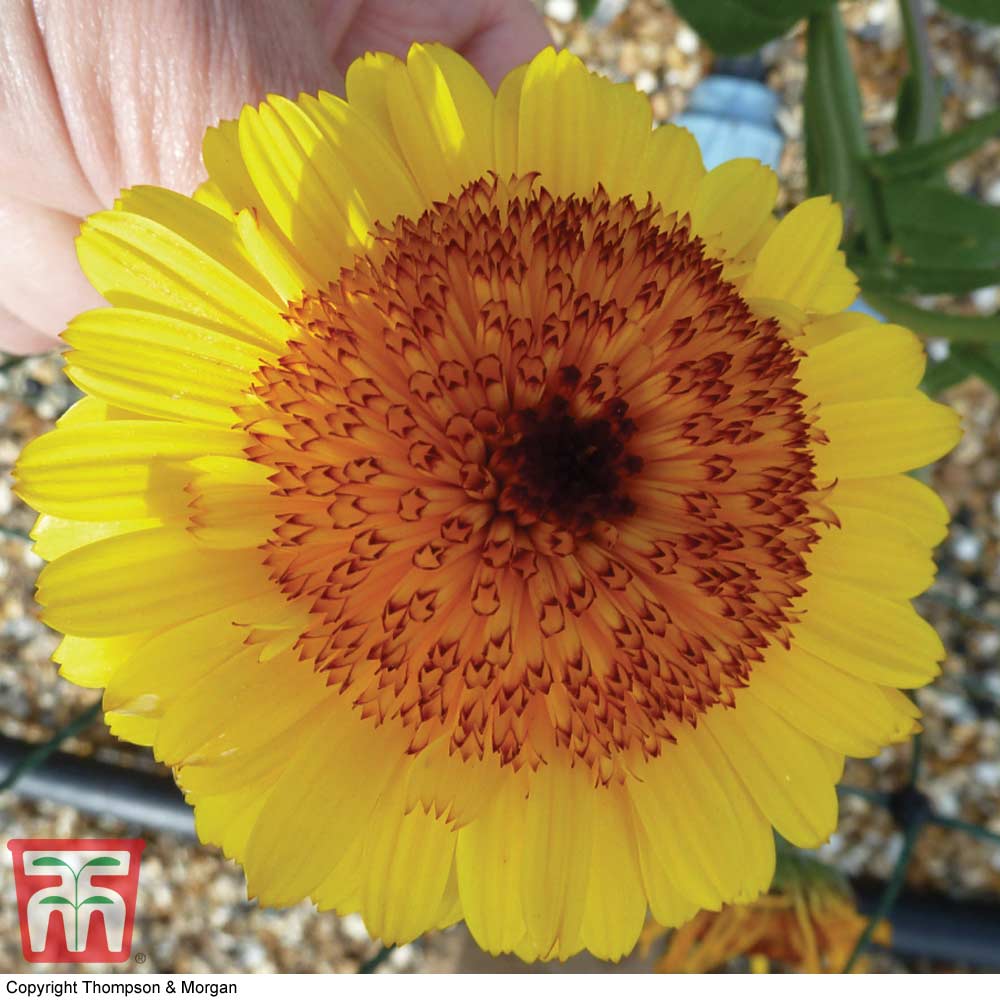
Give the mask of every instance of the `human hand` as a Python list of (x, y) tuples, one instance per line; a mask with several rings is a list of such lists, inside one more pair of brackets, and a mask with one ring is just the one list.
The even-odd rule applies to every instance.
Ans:
[(222, 118), (236, 118), (242, 105), (274, 92), (292, 96), (321, 89), (342, 92), (343, 73), (353, 59), (371, 49), (403, 56), (412, 41), (440, 41), (465, 54), (495, 88), (504, 74), (550, 41), (530, 0), (206, 0), (0, 0), (4, 29), (0, 37), (0, 287), (0, 349), (19, 353), (52, 350), (69, 318), (103, 302), (85, 280), (76, 261), (74, 242), (81, 218), (111, 203), (121, 188), (148, 182), (190, 194), (203, 175), (199, 149), (205, 128)]

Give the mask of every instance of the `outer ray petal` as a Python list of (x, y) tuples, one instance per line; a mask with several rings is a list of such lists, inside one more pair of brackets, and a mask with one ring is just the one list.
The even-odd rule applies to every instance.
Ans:
[(829, 439), (829, 443), (816, 449), (816, 475), (820, 482), (843, 478), (879, 477), (924, 466), (951, 450), (961, 438), (960, 418), (952, 409), (929, 400), (921, 393), (915, 392), (908, 395), (887, 399), (840, 403), (822, 407), (817, 422)]
[[(157, 313), (193, 321), (266, 350), (279, 349), (290, 332), (281, 317), (278, 302), (265, 296), (211, 254), (215, 247), (197, 245), (159, 222), (133, 212), (117, 210), (93, 215), (84, 223), (78, 242), (78, 254), (83, 270), (93, 285), (113, 305)], [(205, 221), (202, 212), (223, 224), (217, 214), (188, 200), (172, 225), (197, 230), (198, 226), (185, 227), (184, 215), (193, 214), (199, 224)]]
[(845, 265), (843, 253), (838, 249), (843, 227), (841, 209), (826, 196), (805, 200), (782, 219), (760, 251), (753, 270), (743, 288), (743, 294), (749, 298), (779, 299), (813, 312), (832, 313), (848, 307), (857, 295), (857, 281)]
[(945, 538), (950, 514), (940, 497), (930, 488), (915, 478), (903, 474), (862, 479), (838, 479), (830, 500), (831, 507), (838, 513), (841, 509), (856, 509), (866, 513), (872, 512), (892, 519), (897, 528), (901, 527), (923, 545), (932, 547)]
[(435, 924), (442, 907), (451, 869), (457, 836), (443, 821), (427, 814), (419, 807), (405, 813), (405, 780), (400, 776), (389, 783), (374, 811), (369, 832), (365, 837), (362, 861), (364, 880), (361, 888), (362, 910), (369, 933), (388, 944), (410, 941)]
[(466, 922), (477, 943), (492, 954), (512, 951), (526, 935), (520, 891), (524, 858), (525, 789), (522, 781), (510, 777), (500, 785), (492, 801), (478, 818), (458, 831), (456, 858), (459, 890)]
[(704, 714), (702, 722), (716, 739), (759, 807), (782, 836), (800, 846), (816, 846), (829, 837), (836, 825), (837, 802), (830, 770), (830, 761), (813, 741), (793, 728), (755, 696), (752, 687), (738, 694), (736, 710), (716, 709)]
[(90, 311), (73, 319), (64, 337), (73, 349), (67, 356), (67, 373), (71, 380), (90, 396), (150, 417), (208, 423), (231, 428), (235, 422), (232, 406), (243, 398), (253, 372), (261, 363), (275, 359), (274, 354), (201, 324), (140, 310), (111, 308)]
[(223, 557), (194, 548), (185, 530), (166, 526), (109, 538), (72, 551), (44, 568), (39, 578), (37, 600), (46, 609), (42, 618), (54, 628), (74, 635), (97, 637), (167, 626), (270, 588), (256, 553), (228, 553)]
[(926, 357), (921, 343), (915, 335), (905, 328), (888, 324), (871, 325), (867, 323), (810, 349), (797, 368), (800, 387), (810, 400), (821, 400), (823, 404), (852, 403), (895, 396), (907, 396), (918, 387), (926, 366)]
[(709, 255), (730, 260), (740, 257), (757, 238), (762, 228), (771, 219), (778, 191), (778, 183), (775, 173), (755, 159), (739, 158), (719, 165), (703, 177), (694, 196), (691, 214), (693, 230), (705, 240)]
[(928, 683), (939, 671), (937, 664), (944, 656), (944, 649), (934, 629), (906, 602), (892, 601), (868, 590), (825, 578), (812, 578), (808, 598), (808, 611), (793, 629), (794, 642), (820, 658), (856, 676), (882, 684), (907, 688), (918, 687)]
[(883, 694), (883, 689), (873, 683), (846, 673), (808, 653), (798, 646), (790, 652), (776, 646), (769, 650), (766, 661), (754, 672), (751, 689), (755, 695), (798, 729), (836, 751), (859, 757), (875, 756), (886, 744), (908, 737), (914, 730), (914, 720), (910, 714), (904, 715)]
[(639, 862), (639, 854), (628, 801), (619, 787), (595, 790), (592, 860), (582, 927), (582, 944), (594, 955), (605, 960), (616, 961), (630, 953), (634, 947), (645, 920), (646, 899)]
[(17, 468), (17, 492), (31, 505), (59, 517), (99, 521), (156, 518), (164, 520), (181, 516), (187, 502), (182, 490), (192, 473), (183, 464), (195, 456), (208, 454), (239, 455), (248, 439), (242, 432), (162, 422), (124, 420), (66, 428), (33, 441), (25, 448)]
[(570, 768), (567, 761), (559, 767), (549, 762), (533, 775), (525, 808), (524, 851), (521, 867), (520, 893), (525, 924), (538, 955), (546, 955), (561, 939), (574, 938), (579, 934), (586, 900), (594, 823), (593, 804), (587, 779), (582, 768)]
[(808, 556), (807, 565), (812, 575), (835, 578), (898, 599), (911, 598), (927, 589), (933, 581), (935, 568), (927, 546), (919, 541), (900, 521), (876, 512), (838, 505), (835, 509), (841, 526), (828, 528)]
[(371, 812), (403, 754), (405, 743), (394, 743), (388, 733), (373, 733), (369, 726), (352, 717), (347, 706), (333, 714), (325, 704), (322, 712), (314, 712), (297, 733), (298, 750), (292, 754), (262, 809), (247, 844), (244, 862), (250, 896), (258, 896), (263, 905), (280, 906), (296, 902), (319, 886), (342, 854), (369, 828)]
[(494, 96), (483, 79), (464, 59), (440, 45), (415, 45), (410, 50), (406, 63), (383, 54), (369, 55), (351, 65), (346, 78), (348, 101), (365, 115), (378, 124), (384, 138), (407, 165), (426, 203), (442, 199), (494, 167), (492, 125)]

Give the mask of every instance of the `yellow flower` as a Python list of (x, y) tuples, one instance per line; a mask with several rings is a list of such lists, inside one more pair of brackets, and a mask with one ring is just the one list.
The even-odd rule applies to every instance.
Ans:
[(495, 94), (459, 55), (437, 45), (414, 46), (406, 61), (368, 55), (349, 69), (346, 102), (330, 95), (274, 98), (209, 132), (203, 150), (210, 179), (193, 198), (141, 187), (87, 221), (78, 247), (83, 270), (114, 307), (81, 315), (67, 331), (69, 376), (88, 394), (51, 433), (26, 448), (18, 469), (20, 495), (37, 508), (43, 619), (67, 635), (56, 656), (71, 681), (104, 689), (109, 726), (171, 765), (196, 812), (199, 835), (245, 866), (250, 894), (275, 907), (310, 896), (320, 908), (361, 912), (371, 933), (394, 943), (464, 918), (483, 948), (530, 957), (629, 953), (650, 910), (663, 925), (767, 890), (774, 867), (773, 827), (795, 844), (818, 845), (834, 828), (843, 755), (869, 755), (914, 731), (916, 710), (895, 688), (920, 686), (936, 675), (942, 644), (907, 601), (932, 581), (931, 547), (943, 536), (947, 513), (932, 491), (902, 473), (945, 453), (959, 438), (955, 415), (917, 392), (925, 357), (912, 333), (844, 310), (857, 292), (840, 250), (841, 211), (821, 197), (774, 221), (775, 175), (758, 163), (739, 159), (706, 173), (691, 135), (671, 125), (652, 130), (648, 100), (550, 49), (510, 75)]
[[(813, 860), (780, 858), (771, 893), (749, 903), (728, 905), (717, 913), (703, 911), (670, 935), (667, 948), (655, 967), (661, 973), (707, 973), (736, 958), (748, 957), (752, 971), (769, 971), (771, 961), (801, 973), (842, 973), (869, 921), (857, 911), (849, 888), (834, 870)], [(891, 925), (884, 921), (878, 924), (872, 940), (887, 946), (891, 940)], [(651, 925), (644, 934), (648, 940), (660, 935), (663, 930)], [(867, 962), (863, 958), (855, 963), (853, 971), (867, 972)]]

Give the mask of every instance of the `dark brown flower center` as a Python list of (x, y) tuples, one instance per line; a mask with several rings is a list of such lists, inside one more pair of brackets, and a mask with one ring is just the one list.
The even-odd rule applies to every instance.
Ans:
[[(508, 421), (510, 441), (497, 447), (492, 465), (502, 486), (500, 506), (514, 512), (522, 524), (542, 519), (584, 535), (597, 520), (613, 520), (634, 513), (636, 505), (627, 492), (627, 477), (642, 470), (642, 458), (626, 449), (637, 429), (634, 421), (625, 416), (629, 405), (622, 399), (612, 399), (599, 417), (583, 418), (573, 416), (568, 396), (555, 393), (539, 406), (514, 412)], [(574, 376), (561, 373), (563, 381)]]

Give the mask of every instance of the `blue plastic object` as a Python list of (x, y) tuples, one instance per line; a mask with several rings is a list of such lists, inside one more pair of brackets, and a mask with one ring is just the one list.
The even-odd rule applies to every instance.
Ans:
[(692, 94), (686, 110), (674, 119), (675, 123), (689, 129), (698, 141), (706, 167), (710, 169), (728, 160), (738, 157), (752, 157), (777, 170), (783, 145), (783, 137), (777, 126), (775, 115), (779, 104), (777, 95), (765, 85), (755, 80), (723, 75), (713, 75), (700, 82)]

